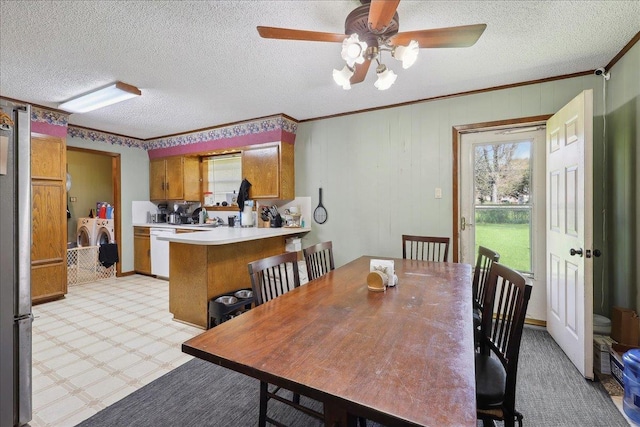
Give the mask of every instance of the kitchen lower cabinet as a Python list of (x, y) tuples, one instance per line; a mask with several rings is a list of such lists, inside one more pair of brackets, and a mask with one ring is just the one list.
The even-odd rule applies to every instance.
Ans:
[(169, 310), (176, 320), (206, 329), (208, 324), (208, 302), (213, 296), (240, 289), (251, 289), (251, 283), (247, 268), (248, 263), (256, 260), (283, 253), (285, 249), (285, 240), (287, 236), (275, 236), (251, 240), (217, 245), (204, 245), (170, 242)]
[(251, 184), (249, 195), (250, 199), (274, 199), (289, 200), (295, 198), (294, 146), (293, 144), (280, 142), (256, 145), (248, 147), (242, 151), (242, 174)]
[(151, 275), (151, 263), (150, 230), (148, 227), (134, 227), (134, 269), (136, 273)]
[(151, 160), (149, 168), (150, 174), (150, 199), (153, 201), (158, 201), (179, 200), (196, 201), (200, 200), (201, 185), (200, 184), (200, 160), (196, 157), (177, 156)]
[(35, 304), (64, 297), (67, 292), (67, 226), (66, 203), (66, 139), (33, 133), (31, 137), (32, 242), (31, 247), (31, 289), (32, 303)]

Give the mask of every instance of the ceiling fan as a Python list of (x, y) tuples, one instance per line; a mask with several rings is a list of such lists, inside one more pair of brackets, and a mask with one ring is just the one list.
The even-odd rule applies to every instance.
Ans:
[(351, 85), (364, 81), (372, 59), (377, 62), (376, 72), (378, 76), (375, 86), (381, 90), (388, 89), (398, 77), (381, 62), (380, 55), (384, 50), (390, 52), (391, 56), (403, 62), (403, 68), (407, 68), (414, 63), (420, 48), (449, 48), (468, 47), (474, 45), (486, 28), (486, 24), (480, 24), (413, 31), (399, 32), (399, 22), (397, 8), (400, 0), (360, 0), (362, 5), (353, 10), (345, 19), (345, 34), (260, 26), (256, 27), (262, 38), (343, 43), (342, 58), (347, 62), (343, 70), (333, 70), (334, 80), (345, 89), (350, 89)]

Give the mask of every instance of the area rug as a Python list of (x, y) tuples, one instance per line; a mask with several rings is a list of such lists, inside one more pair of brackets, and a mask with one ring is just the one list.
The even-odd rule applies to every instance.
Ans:
[[(193, 359), (103, 410), (81, 423), (79, 427), (117, 427), (133, 426), (140, 427), (181, 426), (243, 427), (257, 425), (259, 381), (199, 359)], [(524, 414), (524, 425), (528, 427), (538, 426), (543, 427), (571, 426), (594, 427), (609, 426), (613, 427), (629, 425), (614, 405), (601, 383), (585, 380), (545, 330), (525, 328), (520, 355), (516, 408)], [(288, 408), (274, 406), (274, 415), (289, 425), (302, 427), (320, 425), (317, 421)], [(369, 421), (368, 426), (375, 427), (380, 425)], [(311, 405), (319, 404), (306, 400)]]

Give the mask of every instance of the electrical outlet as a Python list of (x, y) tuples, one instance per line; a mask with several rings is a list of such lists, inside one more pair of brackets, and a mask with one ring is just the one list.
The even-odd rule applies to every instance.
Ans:
[(70, 202), (77, 202), (77, 197), (70, 197)]
[(440, 188), (435, 188), (435, 198), (437, 199), (441, 199), (442, 197), (442, 189)]

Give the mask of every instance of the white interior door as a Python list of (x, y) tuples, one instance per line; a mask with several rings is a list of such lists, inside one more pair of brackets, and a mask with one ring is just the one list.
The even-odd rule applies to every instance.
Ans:
[(592, 89), (580, 94), (548, 120), (546, 141), (547, 205), (547, 329), (552, 336), (585, 378), (593, 379), (593, 288), (592, 273), (593, 265), (591, 257), (593, 220), (592, 191), (592, 169), (593, 97)]

